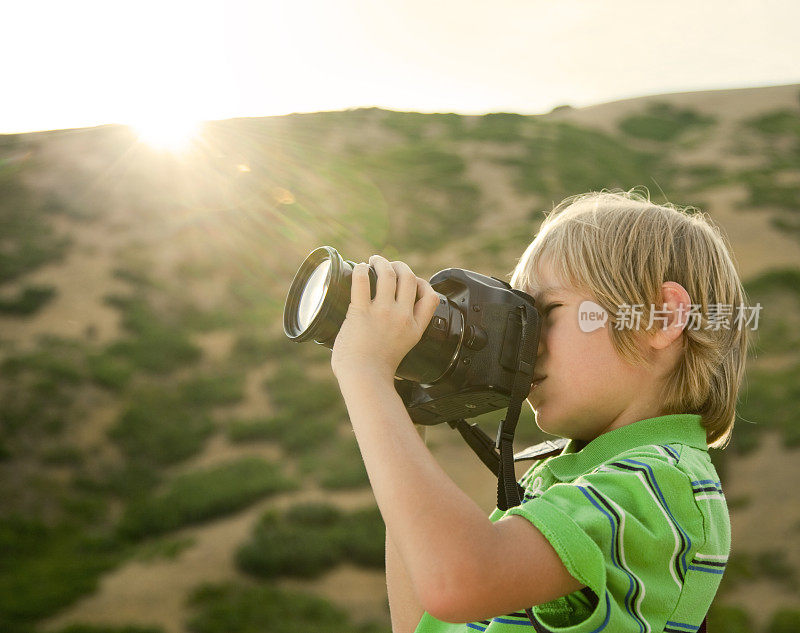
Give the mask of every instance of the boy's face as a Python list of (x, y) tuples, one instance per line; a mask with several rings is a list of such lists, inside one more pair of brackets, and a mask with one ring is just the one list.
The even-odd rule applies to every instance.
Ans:
[(527, 400), (535, 413), (537, 426), (547, 433), (588, 442), (605, 432), (634, 421), (658, 415), (652, 374), (642, 367), (633, 367), (619, 357), (612, 345), (608, 328), (614, 326), (608, 324), (588, 332), (580, 327), (578, 308), (582, 302), (593, 298), (563, 285), (547, 262), (543, 262), (534, 286), (527, 291), (536, 298), (536, 305), (543, 317), (535, 371), (535, 377), (545, 376), (544, 380), (533, 385)]

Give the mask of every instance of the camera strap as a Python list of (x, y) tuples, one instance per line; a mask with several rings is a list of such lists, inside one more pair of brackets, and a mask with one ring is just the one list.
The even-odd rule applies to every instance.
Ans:
[(517, 482), (514, 465), (513, 441), (522, 405), (530, 390), (534, 369), (537, 339), (528, 319), (528, 306), (522, 305), (520, 309), (522, 328), (522, 343), (517, 361), (517, 370), (505, 418), (500, 423), (494, 447), (499, 451), (498, 483), (497, 496), (497, 509), (506, 510), (521, 503), (523, 489)]
[[(499, 453), (498, 487), (497, 492), (497, 509), (505, 510), (521, 504), (523, 489), (517, 482), (514, 464), (513, 440), (522, 404), (529, 392), (533, 377), (537, 339), (528, 319), (528, 307), (524, 305), (519, 307), (522, 324), (522, 343), (518, 357), (518, 366), (506, 415), (499, 425), (495, 446)], [(525, 608), (525, 612), (536, 633), (546, 633), (547, 629), (538, 622), (532, 612), (532, 608)]]
[[(522, 403), (528, 395), (533, 375), (536, 337), (529, 325), (527, 314), (527, 306), (520, 306), (522, 329), (522, 341), (517, 363), (517, 369), (505, 418), (500, 422), (496, 439), (493, 440), (474, 423), (470, 424), (464, 419), (448, 421), (448, 425), (459, 432), (465, 441), (492, 473), (498, 478), (497, 501), (498, 509), (505, 510), (520, 504), (523, 490), (516, 480), (514, 465), (513, 441)], [(539, 451), (534, 455), (526, 455), (521, 459), (541, 459), (560, 452), (562, 445), (547, 441), (547, 452)]]

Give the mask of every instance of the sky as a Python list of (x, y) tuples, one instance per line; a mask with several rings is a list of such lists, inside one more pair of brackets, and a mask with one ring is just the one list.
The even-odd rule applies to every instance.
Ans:
[(539, 114), (565, 103), (577, 107), (638, 96), (698, 90), (776, 85), (800, 82), (800, 3), (795, 0), (549, 0), (224, 0), (114, 0), (19, 0), (5, 5), (2, 12), (0, 134), (112, 124), (176, 126), (194, 121), (376, 106), (397, 110), (475, 114), (500, 111)]

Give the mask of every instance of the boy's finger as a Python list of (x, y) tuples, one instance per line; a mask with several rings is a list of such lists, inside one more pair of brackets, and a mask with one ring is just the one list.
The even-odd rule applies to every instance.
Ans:
[(440, 301), (440, 296), (432, 287), (428, 281), (417, 277), (417, 291), (420, 298), (416, 303), (414, 307), (414, 319), (423, 330), (428, 326)]
[(362, 262), (355, 265), (353, 269), (351, 281), (351, 303), (356, 306), (361, 307), (368, 306), (371, 301), (371, 296), (369, 278), (369, 267), (366, 263)]
[(395, 299), (397, 280), (397, 274), (388, 260), (378, 255), (372, 255), (369, 259), (369, 263), (373, 266), (377, 274), (377, 287), (374, 303), (381, 303), (389, 305), (394, 303)]
[(406, 306), (411, 310), (416, 300), (418, 287), (417, 278), (407, 264), (401, 261), (395, 261), (391, 263), (398, 277), (396, 294), (396, 303)]

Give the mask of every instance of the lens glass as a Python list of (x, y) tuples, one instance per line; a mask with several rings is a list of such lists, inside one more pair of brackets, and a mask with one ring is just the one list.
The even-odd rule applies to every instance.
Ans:
[(317, 315), (322, 305), (326, 295), (329, 284), (329, 278), (331, 262), (327, 259), (317, 266), (317, 267), (309, 277), (307, 282), (303, 289), (299, 304), (297, 319), (299, 328), (301, 332), (306, 330)]

